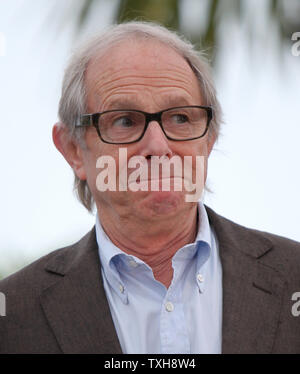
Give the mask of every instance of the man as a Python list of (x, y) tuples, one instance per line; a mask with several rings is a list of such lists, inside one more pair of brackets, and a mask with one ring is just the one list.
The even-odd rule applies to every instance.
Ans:
[[(0, 282), (0, 291), (6, 295), (6, 316), (0, 319), (0, 353), (300, 353), (300, 321), (292, 311), (292, 297), (300, 288), (300, 244), (274, 235), (244, 228), (218, 215), (202, 203), (199, 196), (206, 179), (208, 157), (218, 136), (221, 114), (207, 63), (202, 56), (196, 53), (191, 45), (160, 26), (138, 22), (115, 26), (103, 35), (97, 36), (75, 52), (66, 70), (59, 110), (60, 120), (53, 128), (53, 141), (74, 171), (76, 186), (80, 200), (90, 211), (95, 202), (96, 212), (96, 226), (77, 243), (51, 253)], [(154, 170), (158, 159), (161, 167), (154, 177)], [(173, 168), (165, 169), (171, 159)]]

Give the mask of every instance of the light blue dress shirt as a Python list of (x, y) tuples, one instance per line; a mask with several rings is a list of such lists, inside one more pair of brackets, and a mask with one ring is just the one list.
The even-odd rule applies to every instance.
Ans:
[(123, 353), (160, 354), (174, 354), (221, 353), (222, 329), (222, 270), (219, 256), (217, 239), (209, 223), (207, 214), (203, 204), (200, 200), (198, 204), (199, 222), (197, 237), (194, 243), (188, 244), (177, 251), (172, 260), (172, 265), (174, 270), (172, 282), (168, 289), (161, 283), (155, 279), (151, 268), (137, 257), (126, 254), (113, 244), (104, 231), (97, 216), (96, 221), (96, 233), (101, 263), (101, 270), (104, 286), (113, 320)]

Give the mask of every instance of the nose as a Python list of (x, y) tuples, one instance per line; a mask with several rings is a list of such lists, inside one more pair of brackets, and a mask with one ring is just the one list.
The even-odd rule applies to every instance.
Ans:
[(156, 121), (151, 121), (149, 124), (147, 129), (143, 137), (138, 144), (139, 144), (140, 148), (140, 154), (146, 158), (153, 156), (166, 156), (171, 159), (172, 155), (172, 152), (170, 148), (169, 142), (162, 130), (158, 122)]

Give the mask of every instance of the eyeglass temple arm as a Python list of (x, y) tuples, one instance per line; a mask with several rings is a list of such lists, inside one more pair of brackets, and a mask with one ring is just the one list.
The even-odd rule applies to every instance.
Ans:
[(75, 127), (82, 127), (89, 126), (93, 125), (92, 116), (92, 114), (83, 114), (85, 115), (80, 115), (77, 119), (75, 123)]

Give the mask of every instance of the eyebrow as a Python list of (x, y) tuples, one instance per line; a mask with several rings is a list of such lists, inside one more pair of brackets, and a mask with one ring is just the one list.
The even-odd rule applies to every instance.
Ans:
[[(142, 110), (144, 109), (142, 104), (138, 101), (127, 98), (121, 98), (123, 99), (118, 99), (112, 100), (109, 104), (103, 111), (112, 110), (120, 110), (125, 109), (138, 110)], [(179, 96), (167, 96), (164, 100), (164, 104), (162, 108), (160, 109), (162, 110), (173, 107), (191, 105), (199, 105), (202, 103), (194, 103), (190, 102), (187, 98)]]

